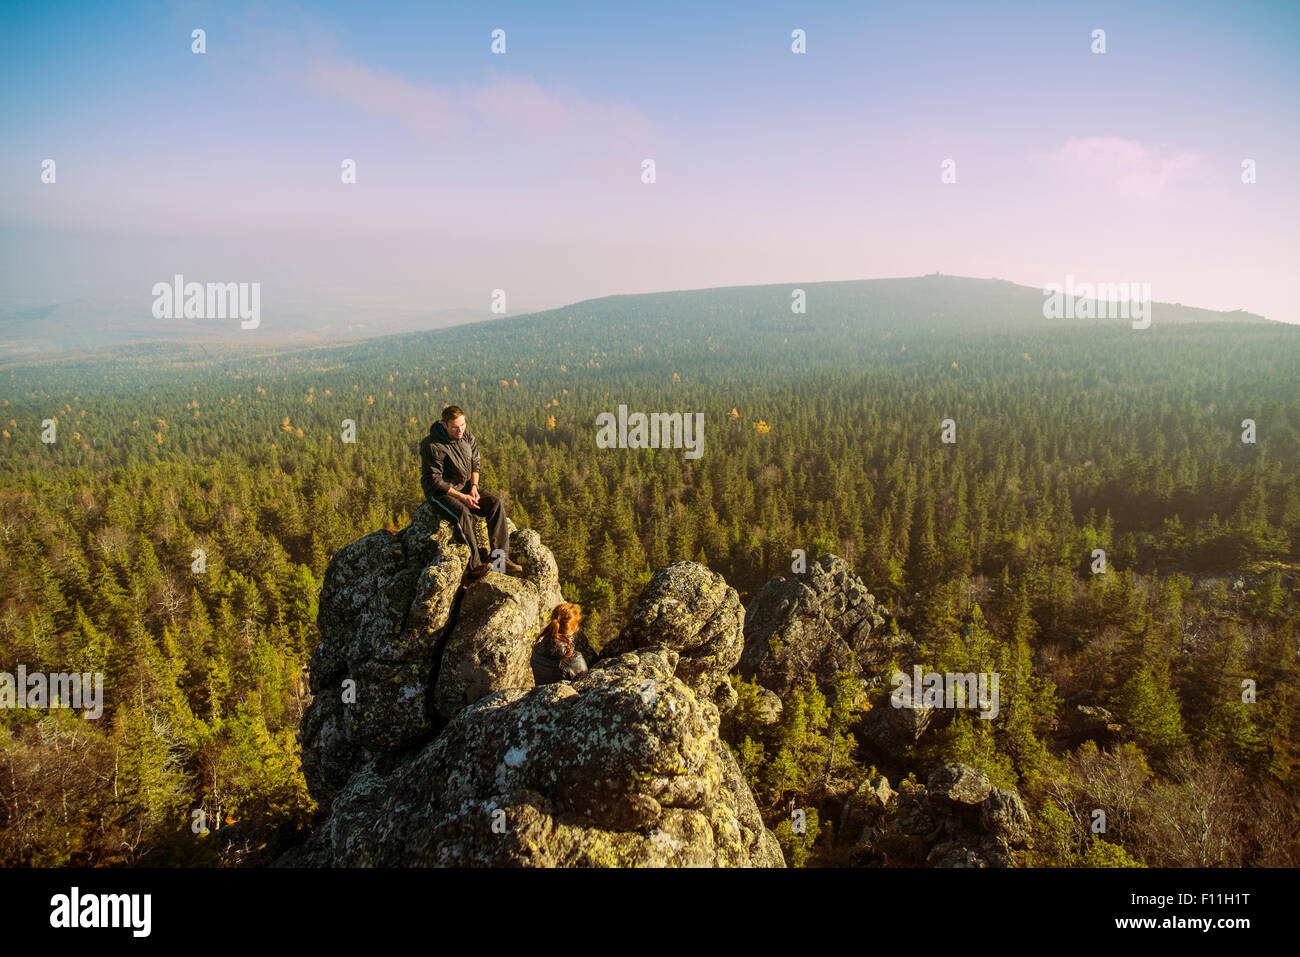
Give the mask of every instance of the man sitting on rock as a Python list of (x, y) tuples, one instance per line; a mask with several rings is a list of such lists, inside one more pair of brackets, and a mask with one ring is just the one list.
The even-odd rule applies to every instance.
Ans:
[[(460, 407), (449, 405), (444, 408), (441, 420), (432, 426), (429, 433), (420, 443), (422, 489), (427, 500), (444, 511), (460, 530), (470, 550), (468, 572), (470, 578), (477, 579), (490, 572), (492, 554), (498, 549), (506, 555), (508, 540), (506, 511), (500, 498), (478, 487), (481, 460), (476, 440), (467, 430), (465, 414)], [(473, 521), (474, 515), (486, 518), (492, 550), (479, 549)], [(522, 574), (522, 567), (507, 558), (503, 564), (506, 572), (517, 576)]]

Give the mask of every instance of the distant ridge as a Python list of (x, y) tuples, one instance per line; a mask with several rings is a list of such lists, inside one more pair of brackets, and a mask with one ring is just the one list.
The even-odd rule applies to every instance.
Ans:
[[(293, 347), (320, 348), (386, 336), (439, 334), (485, 323), (526, 329), (555, 322), (608, 322), (611, 314), (635, 314), (639, 320), (685, 322), (704, 330), (710, 322), (739, 323), (731, 331), (765, 332), (841, 327), (846, 322), (880, 330), (942, 329), (968, 331), (1022, 330), (1047, 324), (1128, 323), (1125, 319), (1048, 319), (1043, 316), (1044, 291), (1000, 279), (950, 276), (937, 273), (919, 277), (779, 283), (609, 295), (546, 310), (498, 317), (484, 311), (453, 309), (427, 311), (380, 309), (376, 319), (330, 310), (318, 320), (302, 319), (303, 306), (286, 322), (267, 309), (257, 333), (240, 334), (236, 324), (226, 321), (156, 320), (149, 314), (137, 319), (119, 305), (96, 314), (89, 304), (0, 309), (0, 360), (8, 366), (124, 347), (151, 347), (169, 343), (181, 353), (199, 342), (239, 352)], [(1244, 310), (1220, 311), (1158, 301), (1153, 304), (1153, 324), (1221, 322), (1274, 323)], [(792, 312), (792, 293), (804, 290), (806, 313)]]

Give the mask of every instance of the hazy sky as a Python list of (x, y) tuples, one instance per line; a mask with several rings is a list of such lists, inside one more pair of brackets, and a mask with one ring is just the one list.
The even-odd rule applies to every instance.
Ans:
[[(712, 286), (920, 275), (936, 271), (1041, 285), (1065, 280), (1151, 283), (1153, 298), (1300, 321), (1294, 285), (1300, 256), (1300, 3), (1117, 2), (720, 4), (440, 3), (32, 3), (0, 12), (0, 297), (26, 303), (137, 298), (147, 312), (151, 285), (180, 272), (193, 281), (261, 281), (264, 316), (279, 298), (341, 305), (487, 309), (492, 289), (505, 288), (510, 314), (610, 294)], [(356, 160), (357, 184), (340, 182), (343, 159)], [(1258, 182), (1242, 184), (1242, 160), (1256, 160)], [(806, 30), (807, 53), (791, 53), (793, 29)], [(206, 30), (206, 54), (191, 53), (193, 29)], [(1105, 29), (1107, 53), (1091, 53), (1093, 29)], [(56, 160), (57, 183), (40, 182), (44, 159)], [(643, 159), (655, 160), (657, 183), (641, 183)], [(506, 54), (490, 52), (495, 28), (506, 31)], [(957, 183), (941, 183), (943, 160), (955, 160)]]

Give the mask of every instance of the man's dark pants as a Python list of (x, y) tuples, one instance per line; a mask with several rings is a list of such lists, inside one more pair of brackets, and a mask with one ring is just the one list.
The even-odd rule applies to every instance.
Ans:
[(437, 497), (431, 500), (448, 515), (459, 529), (470, 549), (468, 570), (472, 571), (482, 563), (479, 554), (479, 548), (473, 522), (473, 515), (486, 519), (491, 544), (490, 551), (500, 549), (507, 554), (508, 534), (505, 509), (499, 497), (479, 488), (479, 506), (471, 507), (446, 495)]

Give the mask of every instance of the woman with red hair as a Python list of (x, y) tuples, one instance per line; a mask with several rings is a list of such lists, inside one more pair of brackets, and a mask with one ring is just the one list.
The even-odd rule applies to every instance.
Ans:
[(582, 618), (580, 605), (565, 602), (558, 605), (552, 612), (550, 621), (544, 630), (531, 658), (531, 663), (536, 685), (575, 679), (589, 669), (581, 653), (576, 650), (575, 640)]

